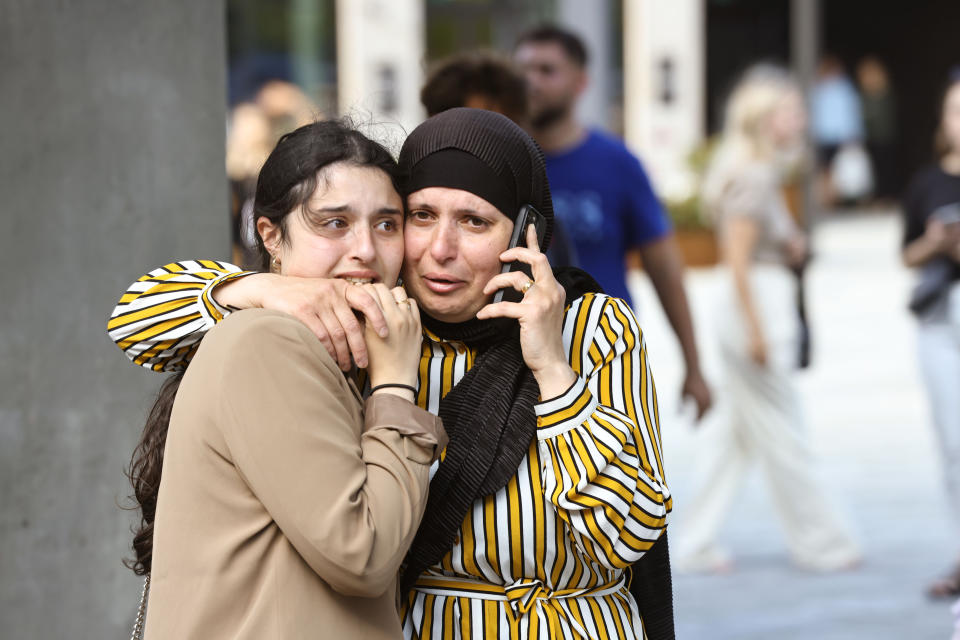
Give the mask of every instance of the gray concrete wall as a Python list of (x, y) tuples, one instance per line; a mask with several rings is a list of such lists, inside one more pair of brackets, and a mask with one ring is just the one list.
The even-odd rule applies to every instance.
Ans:
[(53, 0), (4, 0), (0, 6), (0, 393), (0, 631), (2, 638), (120, 638), (128, 634), (142, 582), (120, 564), (129, 551), (131, 516), (115, 506), (130, 492), (123, 472), (161, 376), (131, 366), (105, 335), (105, 321), (126, 284), (150, 267), (188, 256), (228, 257), (229, 239), (223, 156), (225, 97), (225, 11), (223, 1)]

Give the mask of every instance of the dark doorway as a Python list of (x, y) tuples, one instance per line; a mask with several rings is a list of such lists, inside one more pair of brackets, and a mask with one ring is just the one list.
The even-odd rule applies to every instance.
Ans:
[[(960, 63), (960, 48), (957, 43), (960, 30), (960, 3), (955, 0), (923, 0), (915, 2), (900, 0), (848, 0), (829, 2), (821, 0), (821, 52), (836, 55), (852, 75), (861, 58), (872, 55), (880, 59), (888, 69), (897, 104), (897, 134), (895, 172), (897, 186), (901, 188), (915, 170), (932, 159), (932, 140), (939, 116), (939, 101), (949, 69)], [(750, 64), (761, 61), (788, 63), (790, 48), (790, 0), (707, 0), (707, 131), (714, 134), (721, 124), (723, 102), (738, 74)]]
[(841, 2), (821, 2), (823, 14), (823, 51), (837, 55), (851, 72), (863, 56), (875, 55), (888, 67), (897, 103), (897, 160), (895, 164), (898, 185), (902, 186), (915, 170), (932, 159), (933, 136), (939, 117), (939, 101), (949, 69), (960, 62), (958, 35), (960, 31), (960, 3), (955, 0), (923, 0), (916, 2), (892, 0), (845, 0)]
[(742, 71), (752, 64), (763, 61), (785, 65), (789, 63), (790, 44), (789, 39), (789, 0), (709, 0), (707, 4), (706, 82), (707, 96), (706, 114), (707, 120), (707, 131), (712, 134), (718, 131), (722, 124), (723, 106), (730, 89)]

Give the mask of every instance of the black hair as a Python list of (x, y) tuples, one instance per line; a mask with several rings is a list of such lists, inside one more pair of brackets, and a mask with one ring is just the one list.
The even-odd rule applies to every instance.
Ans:
[[(398, 195), (403, 193), (403, 178), (395, 159), (384, 146), (368, 138), (345, 120), (325, 120), (306, 125), (282, 136), (262, 167), (257, 182), (253, 207), (253, 220), (265, 217), (279, 226), (283, 239), (287, 215), (305, 205), (315, 192), (324, 168), (342, 161), (357, 166), (378, 168), (388, 175)], [(271, 257), (264, 245), (263, 240), (257, 233), (256, 244), (263, 270), (268, 270)]]
[(491, 53), (483, 52), (473, 52), (446, 58), (433, 70), (421, 91), (420, 99), (429, 117), (452, 108), (467, 106), (468, 99), (477, 96), (488, 99), (499, 111), (515, 122), (522, 123), (526, 120), (527, 109), (525, 80), (509, 61)]
[(520, 35), (517, 40), (515, 48), (528, 43), (553, 43), (559, 45), (570, 59), (580, 67), (586, 67), (588, 60), (588, 51), (582, 39), (573, 32), (551, 24), (544, 24), (529, 30)]

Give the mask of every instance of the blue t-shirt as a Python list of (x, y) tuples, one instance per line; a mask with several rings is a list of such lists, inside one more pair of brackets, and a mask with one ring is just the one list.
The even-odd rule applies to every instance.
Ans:
[(592, 129), (581, 144), (565, 152), (545, 155), (547, 173), (552, 195), (555, 214), (562, 222), (575, 250), (578, 265), (592, 275), (610, 296), (622, 298), (633, 305), (626, 284), (624, 260), (627, 251), (661, 238), (671, 232), (671, 226), (640, 162), (619, 139)]

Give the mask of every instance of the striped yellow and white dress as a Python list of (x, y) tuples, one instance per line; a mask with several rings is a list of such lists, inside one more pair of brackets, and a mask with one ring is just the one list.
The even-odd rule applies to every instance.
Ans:
[[(564, 638), (631, 639), (644, 637), (636, 605), (628, 591), (625, 569), (642, 556), (663, 531), (673, 503), (664, 479), (655, 388), (640, 329), (624, 301), (590, 293), (574, 301), (564, 316), (563, 341), (578, 380), (562, 396), (536, 405), (537, 436), (513, 479), (500, 491), (477, 501), (463, 522), (450, 553), (421, 576), (409, 598), (401, 604), (405, 638)], [(223, 278), (239, 277), (237, 268), (212, 269), (211, 261), (171, 264), (148, 275), (153, 286), (133, 285), (111, 318), (111, 337), (140, 365), (159, 370), (183, 367), (204, 331), (229, 311), (211, 304), (210, 288)], [(437, 414), (440, 400), (473, 365), (476, 354), (462, 343), (442, 341), (426, 333), (420, 367), (417, 403)], [(178, 289), (191, 278), (203, 281), (200, 289)], [(184, 305), (171, 304), (162, 292), (167, 288)], [(153, 307), (163, 324), (147, 320)], [(193, 316), (192, 325), (175, 321)]]

